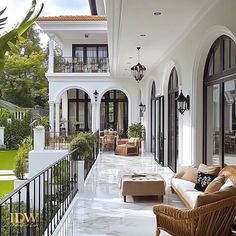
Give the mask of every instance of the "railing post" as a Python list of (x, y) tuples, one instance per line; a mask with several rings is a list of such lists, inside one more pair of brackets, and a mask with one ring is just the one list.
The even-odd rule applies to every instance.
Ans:
[(79, 192), (84, 192), (84, 162), (83, 160), (79, 160), (78, 163), (78, 188)]
[(34, 129), (34, 151), (43, 151), (45, 147), (45, 128), (42, 126), (36, 126)]

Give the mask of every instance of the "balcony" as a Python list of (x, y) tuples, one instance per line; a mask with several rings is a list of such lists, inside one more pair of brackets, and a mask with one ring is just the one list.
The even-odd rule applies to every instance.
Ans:
[(108, 58), (101, 58), (89, 57), (85, 59), (86, 58), (72, 57), (55, 57), (54, 60), (54, 72), (57, 73), (104, 73), (109, 72), (109, 67)]

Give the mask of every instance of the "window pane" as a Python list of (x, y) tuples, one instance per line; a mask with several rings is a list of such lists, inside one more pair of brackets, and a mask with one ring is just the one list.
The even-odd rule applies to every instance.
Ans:
[(221, 72), (221, 65), (220, 67), (221, 63), (220, 65), (221, 61), (221, 57), (220, 44), (217, 44), (215, 48), (215, 52), (214, 57), (215, 55), (214, 60), (214, 74), (217, 74)]
[(209, 86), (207, 89), (207, 141), (207, 145), (206, 143), (207, 151), (207, 164), (212, 165), (218, 165), (220, 164), (219, 157), (219, 124), (220, 126), (219, 120), (220, 116), (219, 93), (219, 89), (220, 89), (219, 85), (215, 85), (213, 86)]
[(75, 57), (83, 58), (83, 47), (75, 47)]
[(236, 80), (232, 80), (225, 83), (225, 89), (224, 98), (225, 104), (224, 119), (225, 123), (224, 138), (224, 145), (225, 149), (224, 160), (225, 164), (236, 164), (236, 117), (235, 108), (236, 104), (235, 101), (236, 93), (235, 88)]
[(228, 38), (224, 40), (224, 70), (230, 69), (229, 68), (229, 57), (230, 43), (230, 38), (229, 40)]

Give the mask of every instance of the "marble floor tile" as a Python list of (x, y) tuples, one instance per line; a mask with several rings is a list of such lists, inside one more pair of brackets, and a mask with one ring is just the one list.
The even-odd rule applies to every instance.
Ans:
[[(85, 185), (84, 192), (77, 194), (75, 201), (69, 214), (59, 231), (57, 235), (62, 236), (85, 236), (89, 235), (96, 236), (155, 236), (156, 220), (152, 210), (154, 205), (160, 203), (157, 197), (134, 197), (128, 196), (126, 204), (123, 200), (119, 186), (121, 177), (125, 174), (135, 172), (141, 173), (145, 172), (152, 173), (158, 173), (162, 175), (166, 182), (166, 194), (164, 198), (164, 203), (184, 208), (183, 204), (176, 194), (173, 194), (170, 189), (170, 179), (173, 173), (169, 168), (159, 166), (154, 160), (151, 154), (139, 156), (131, 157), (116, 156), (108, 152), (100, 154), (87, 179)], [(160, 235), (169, 235), (163, 232)]]

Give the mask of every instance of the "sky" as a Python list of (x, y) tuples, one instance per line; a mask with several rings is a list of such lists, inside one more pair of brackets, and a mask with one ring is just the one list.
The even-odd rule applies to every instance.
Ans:
[[(70, 15), (91, 15), (88, 0), (37, 0), (37, 9), (39, 9), (42, 2), (43, 4), (44, 2), (44, 8), (42, 14), (41, 12), (41, 16), (47, 16)], [(0, 10), (1, 10), (6, 7), (7, 7), (6, 11), (5, 12), (2, 16), (3, 17), (8, 17), (5, 28), (2, 30), (0, 30), (0, 34), (1, 34), (5, 31), (9, 31), (15, 25), (20, 21), (21, 21), (26, 13), (30, 7), (32, 2), (32, 0), (0, 0)], [(43, 35), (41, 36), (42, 40), (43, 45), (44, 44), (47, 38)]]

